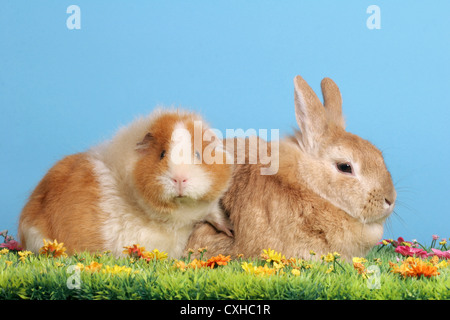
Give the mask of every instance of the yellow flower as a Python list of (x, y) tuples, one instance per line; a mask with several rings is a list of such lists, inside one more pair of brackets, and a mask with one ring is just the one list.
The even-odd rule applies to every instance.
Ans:
[(0, 249), (0, 254), (5, 254), (9, 253), (9, 249), (5, 248), (1, 250)]
[(245, 272), (256, 275), (270, 275), (275, 274), (277, 270), (274, 268), (269, 268), (266, 263), (264, 266), (259, 266), (257, 267), (255, 266), (251, 263), (244, 262), (241, 266)]
[(402, 242), (401, 244), (404, 246), (411, 247), (411, 244), (407, 242)]
[(81, 263), (77, 263), (76, 266), (77, 269), (79, 270), (83, 270), (85, 266)]
[(292, 269), (291, 273), (296, 276), (299, 276), (300, 274), (300, 270), (296, 269)]
[(443, 240), (438, 243), (441, 245), (445, 245), (447, 243), (446, 239), (441, 239)]
[(309, 251), (310, 255), (314, 256), (312, 255), (316, 255), (316, 253), (312, 250)]
[(265, 267), (259, 266), (257, 267), (255, 271), (255, 274), (258, 275), (270, 275), (275, 274), (277, 270), (274, 268), (269, 268), (266, 263), (264, 266)]
[(151, 260), (163, 260), (167, 259), (168, 255), (166, 252), (161, 252), (157, 249), (154, 249), (154, 250), (150, 252), (146, 251), (143, 253), (142, 254), (142, 258), (148, 261)]
[(303, 264), (302, 262), (302, 267), (305, 269), (312, 269), (312, 264), (305, 263)]
[(364, 258), (360, 257), (353, 257), (352, 260), (353, 263), (365, 263), (368, 261)]
[(5, 262), (7, 266), (10, 266), (14, 263), (11, 261), (5, 261)]
[(19, 251), (18, 253), (20, 257), (19, 260), (24, 263), (27, 257), (33, 254), (31, 251)]
[(450, 264), (445, 260), (441, 260), (443, 261), (439, 262), (439, 257), (435, 255), (430, 259), (430, 263), (434, 266), (435, 266), (439, 269), (447, 268), (446, 267)]
[[(112, 267), (111, 267), (108, 265), (106, 265), (102, 270), (101, 268), (101, 272), (105, 274), (107, 273), (110, 274), (117, 274), (124, 273), (128, 275), (132, 272), (132, 268), (124, 266), (121, 266), (115, 265)], [(136, 273), (138, 272), (137, 270)]]
[(386, 246), (387, 244), (388, 246), (389, 242), (385, 240), (382, 240), (382, 244)]
[(320, 256), (322, 257), (320, 258), (326, 262), (331, 262), (335, 261), (335, 257), (334, 254), (330, 253), (329, 252), (326, 256), (324, 255)]
[(326, 274), (330, 273), (334, 271), (334, 268), (332, 264), (326, 272), (325, 271)]
[(450, 264), (445, 260), (442, 260), (440, 263), (436, 264), (436, 267), (439, 269), (447, 268)]
[(254, 267), (252, 263), (243, 262), (243, 264), (241, 266), (243, 270), (249, 273), (252, 273), (255, 267)]
[(56, 239), (52, 242), (47, 242), (47, 240), (43, 238), (44, 246), (40, 248), (39, 253), (47, 256), (48, 257), (55, 257), (53, 258), (61, 257), (65, 257), (68, 255), (65, 253), (66, 249), (64, 246), (64, 243), (58, 243)]
[(284, 264), (282, 263), (273, 262), (273, 265), (276, 270), (280, 270), (280, 269), (284, 268)]
[(285, 256), (280, 253), (276, 252), (272, 249), (268, 248), (267, 250), (265, 249), (263, 250), (263, 254), (261, 254), (261, 257), (267, 261), (265, 262), (275, 262), (280, 263), (282, 259), (286, 259)]

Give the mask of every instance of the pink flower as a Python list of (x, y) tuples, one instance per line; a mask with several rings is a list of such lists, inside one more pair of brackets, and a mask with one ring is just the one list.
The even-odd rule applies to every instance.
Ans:
[(432, 239), (435, 240), (439, 240), (439, 236), (437, 235), (432, 235)]
[(11, 240), (5, 243), (0, 244), (0, 247), (9, 249), (10, 250), (15, 250), (19, 251), (22, 250), (20, 243), (14, 240)]
[(433, 253), (429, 253), (429, 256), (433, 256), (435, 255), (439, 257), (440, 258), (450, 259), (450, 250), (446, 251), (442, 251), (437, 249), (432, 248)]
[(414, 256), (423, 258), (427, 258), (428, 257), (428, 253), (424, 250), (419, 248), (414, 248), (407, 246), (397, 246), (395, 250), (395, 252), (402, 254), (404, 256)]

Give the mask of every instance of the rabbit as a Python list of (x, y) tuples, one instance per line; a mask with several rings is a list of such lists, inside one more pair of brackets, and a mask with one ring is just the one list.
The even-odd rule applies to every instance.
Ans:
[[(316, 253), (314, 259), (330, 252), (338, 252), (343, 260), (349, 260), (355, 256), (364, 256), (382, 238), (384, 221), (394, 210), (396, 194), (390, 173), (385, 164), (382, 153), (370, 142), (345, 130), (345, 122), (342, 112), (342, 98), (338, 87), (330, 78), (323, 78), (321, 85), (324, 100), (323, 104), (303, 78), (297, 75), (294, 80), (295, 114), (299, 129), (292, 135), (270, 143), (260, 140), (260, 144), (265, 143), (270, 151), (278, 148), (278, 171), (272, 175), (261, 175), (262, 163), (250, 164), (246, 162), (235, 166), (231, 185), (221, 200), (221, 205), (230, 219), (234, 229), (234, 238), (227, 237), (205, 224), (199, 223), (190, 238), (187, 248), (208, 247), (208, 254), (242, 255), (251, 258), (259, 257), (263, 249), (271, 248), (289, 257), (311, 258), (310, 249)], [(245, 152), (248, 161), (248, 150), (236, 150), (234, 154)], [(227, 146), (234, 141), (226, 141)]]
[(116, 256), (123, 256), (124, 247), (137, 244), (151, 250), (156, 249), (167, 253), (168, 257), (177, 258), (182, 256), (187, 241), (196, 223), (206, 221), (229, 236), (233, 236), (230, 223), (219, 206), (219, 200), (229, 186), (232, 174), (233, 163), (207, 163), (201, 158), (206, 148), (213, 148), (217, 159), (228, 156), (221, 146), (221, 140), (209, 133), (210, 143), (206, 144), (201, 140), (196, 140), (210, 129), (200, 115), (182, 110), (166, 110), (159, 107), (149, 115), (137, 119), (129, 125), (119, 130), (113, 138), (84, 152), (67, 156), (52, 167), (35, 189), (20, 215), (18, 232), (20, 240), (26, 250), (38, 252), (45, 239), (62, 241), (69, 254), (82, 251), (97, 252), (109, 251)]

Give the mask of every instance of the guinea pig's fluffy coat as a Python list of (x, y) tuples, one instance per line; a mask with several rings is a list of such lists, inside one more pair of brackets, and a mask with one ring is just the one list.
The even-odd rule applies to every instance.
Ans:
[[(187, 163), (174, 162), (171, 153), (181, 143), (173, 140), (172, 134), (177, 130), (187, 133), (190, 138), (182, 142), (184, 149), (190, 151), (190, 160), (199, 156), (207, 146), (203, 143), (200, 150), (195, 150), (194, 135), (196, 121), (202, 125), (200, 135), (209, 128), (199, 115), (185, 111), (157, 109), (147, 117), (140, 118), (121, 130), (112, 139), (85, 152), (67, 156), (52, 167), (35, 189), (22, 212), (19, 223), (19, 237), (22, 244), (27, 250), (37, 252), (43, 244), (43, 238), (63, 242), (69, 253), (87, 250), (93, 252), (109, 250), (115, 255), (121, 255), (124, 246), (139, 244), (149, 250), (156, 249), (167, 252), (170, 257), (181, 257), (187, 241), (196, 223), (205, 220), (210, 222), (218, 229), (231, 235), (228, 221), (219, 208), (219, 199), (227, 189), (231, 179), (232, 165), (225, 162), (208, 164), (203, 161)], [(216, 147), (216, 155), (227, 157), (224, 150)]]

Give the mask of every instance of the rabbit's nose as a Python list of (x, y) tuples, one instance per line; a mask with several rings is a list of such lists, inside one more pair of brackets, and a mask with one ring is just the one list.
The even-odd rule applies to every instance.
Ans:
[(396, 198), (396, 193), (394, 192), (391, 196), (385, 197), (385, 203), (384, 205), (385, 209), (392, 209), (394, 207)]

